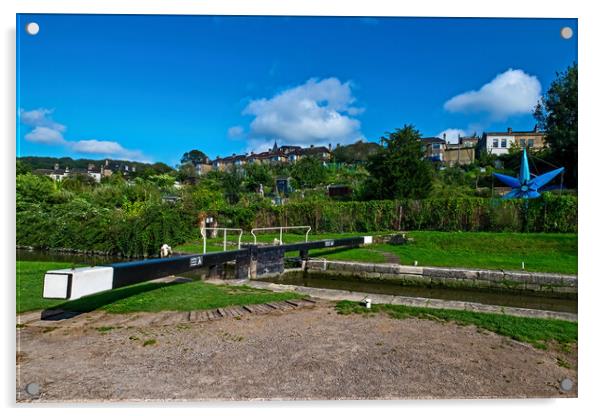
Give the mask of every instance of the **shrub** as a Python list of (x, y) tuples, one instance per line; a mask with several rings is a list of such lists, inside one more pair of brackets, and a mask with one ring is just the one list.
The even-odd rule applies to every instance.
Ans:
[[(321, 201), (293, 202), (283, 206), (264, 207), (257, 211), (252, 226), (259, 227), (302, 225), (310, 225), (315, 232), (362, 232), (392, 230), (486, 231), (522, 231), (525, 219), (529, 222), (527, 230), (535, 232), (577, 232), (577, 197), (567, 195), (545, 194), (542, 198), (528, 201), (528, 218), (523, 215), (524, 201), (469, 197), (393, 201), (389, 200), (358, 202), (329, 202)], [(229, 215), (228, 211), (221, 211), (222, 215)]]

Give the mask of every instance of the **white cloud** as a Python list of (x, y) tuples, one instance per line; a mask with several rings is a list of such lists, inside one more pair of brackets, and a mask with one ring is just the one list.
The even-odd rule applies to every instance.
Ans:
[(52, 120), (50, 116), (52, 114), (53, 110), (42, 108), (27, 111), (19, 108), (19, 119), (21, 123), (32, 128), (32, 130), (25, 135), (25, 139), (32, 142), (50, 145), (58, 145), (64, 143), (63, 132), (65, 132), (66, 128), (65, 126)]
[(103, 155), (102, 156), (117, 158), (132, 159), (138, 160), (145, 159), (141, 151), (126, 149), (117, 142), (111, 141), (104, 141), (92, 139), (90, 140), (82, 140), (73, 142), (69, 142), (69, 147), (74, 151), (78, 153)]
[(236, 125), (238, 126), (233, 126), (228, 129), (227, 133), (229, 138), (239, 138), (243, 137), (244, 133), (244, 129), (242, 126)]
[(270, 98), (263, 98), (251, 101), (244, 110), (242, 114), (255, 116), (250, 125), (248, 150), (264, 150), (276, 140), (281, 144), (297, 145), (306, 146), (310, 144), (319, 145), (352, 143), (363, 138), (360, 128), (360, 121), (353, 117), (363, 110), (353, 105), (355, 99), (352, 94), (350, 82), (341, 83), (337, 78), (331, 78), (320, 80), (313, 78), (303, 84), (283, 91)]
[(473, 113), (487, 113), (495, 121), (502, 121), (513, 115), (523, 114), (532, 112), (541, 96), (542, 87), (537, 78), (528, 74), (521, 70), (508, 69), (505, 73), (498, 74), (492, 81), (482, 86), (478, 91), (473, 90), (457, 95), (446, 102), (443, 107), (450, 112)]
[(33, 127), (45, 127), (56, 131), (62, 133), (66, 130), (66, 126), (63, 125), (52, 120), (50, 116), (53, 112), (53, 110), (42, 108), (28, 111), (22, 109), (19, 110), (19, 114), (20, 122), (28, 126)]
[(34, 143), (39, 143), (43, 144), (52, 145), (64, 144), (65, 142), (61, 132), (53, 129), (49, 127), (42, 126), (38, 126), (31, 131), (25, 135), (25, 139)]
[(49, 145), (58, 145), (63, 146), (77, 153), (99, 155), (105, 157), (120, 158), (141, 161), (148, 161), (141, 151), (127, 149), (117, 142), (113, 141), (91, 140), (68, 141), (62, 136), (66, 130), (66, 126), (52, 120), (50, 116), (54, 110), (42, 108), (32, 110), (19, 109), (19, 120), (23, 124), (33, 129), (24, 135), (24, 139), (34, 143)]
[(437, 135), (437, 137), (442, 138), (444, 138), (444, 134), (445, 135), (445, 139), (450, 143), (456, 143), (458, 142), (458, 138), (459, 136), (463, 137), (467, 135), (465, 131), (461, 129), (452, 128), (448, 128)]

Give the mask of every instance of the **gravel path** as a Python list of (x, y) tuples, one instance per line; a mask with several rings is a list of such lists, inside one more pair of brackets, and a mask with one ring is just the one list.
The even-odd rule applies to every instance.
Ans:
[[(577, 352), (563, 353), (555, 349), (544, 351), (474, 327), (416, 319), (397, 320), (384, 316), (338, 315), (330, 302), (319, 302), (316, 307), (257, 315), (253, 314), (210, 321), (168, 325), (126, 326), (104, 330), (85, 325), (58, 327), (27, 326), (18, 330), (17, 381), (17, 400), (21, 402), (98, 401), (296, 399), (362, 399), (569, 397), (576, 397), (576, 386), (570, 394), (560, 391), (559, 382), (566, 377), (577, 380), (576, 361)], [(24, 392), (27, 383), (39, 383), (40, 395), (33, 397)]]

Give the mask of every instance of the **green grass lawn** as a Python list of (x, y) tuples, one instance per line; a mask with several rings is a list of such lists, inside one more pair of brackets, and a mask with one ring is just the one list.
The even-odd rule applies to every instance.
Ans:
[[(402, 245), (376, 244), (355, 249), (334, 249), (312, 250), (310, 256), (338, 260), (381, 263), (386, 262), (395, 262), (412, 266), (416, 260), (422, 266), (461, 267), (472, 268), (519, 270), (524, 260), (526, 271), (577, 274), (577, 234), (572, 234), (457, 232), (412, 231), (405, 234), (414, 239), (413, 243)], [(380, 235), (388, 233), (375, 233), (310, 234), (310, 240), (331, 239), (362, 235)], [(200, 241), (175, 247), (176, 251), (199, 253), (202, 249)], [(304, 241), (304, 235), (286, 234), (283, 239), (285, 243)], [(208, 251), (221, 251), (222, 247), (216, 239), (209, 242)], [(262, 234), (258, 240), (262, 242), (272, 242), (277, 234)], [(247, 235), (244, 241), (248, 241), (251, 236)]]
[(176, 311), (183, 311), (207, 309), (237, 305), (255, 304), (303, 297), (295, 293), (279, 293), (242, 286), (237, 287), (212, 285), (199, 281), (184, 283), (143, 283), (89, 296), (72, 301), (42, 299), (44, 273), (48, 270), (71, 267), (71, 263), (61, 263), (17, 261), (17, 313), (54, 307), (72, 311), (85, 312), (100, 309), (111, 313), (150, 312), (167, 310)]
[(72, 267), (72, 263), (42, 262), (16, 261), (16, 303), (17, 313), (33, 310), (48, 308), (64, 302), (60, 300), (50, 300), (42, 298), (43, 292), (43, 285), (44, 275), (46, 271), (56, 269), (62, 269)]
[(577, 342), (578, 326), (576, 322), (565, 321), (552, 319), (527, 318), (496, 314), (457, 310), (437, 309), (396, 305), (374, 304), (370, 310), (357, 302), (341, 301), (336, 306), (338, 313), (343, 314), (355, 313), (368, 315), (383, 312), (395, 319), (403, 319), (411, 317), (444, 321), (451, 321), (464, 325), (473, 325), (511, 338), (523, 342), (527, 342), (539, 348), (546, 348), (546, 342), (555, 341), (561, 344), (571, 344)]
[[(366, 233), (359, 233), (323, 233), (319, 234), (311, 233), (307, 236), (309, 241), (313, 241), (325, 239), (329, 239), (353, 237), (369, 235), (384, 235), (391, 232)], [(197, 241), (189, 242), (172, 248), (176, 252), (197, 253), (201, 253), (203, 248), (200, 236)], [(223, 251), (223, 234), (216, 238), (211, 238), (207, 240), (207, 252)], [(285, 244), (305, 241), (305, 233), (285, 233), (283, 236), (283, 241)], [(279, 238), (279, 233), (257, 233), (257, 243), (270, 243)], [(238, 240), (238, 236), (228, 234), (227, 243), (227, 249), (230, 250), (236, 249)], [(245, 232), (241, 240), (242, 244), (250, 244), (254, 242), (253, 236), (249, 233)]]

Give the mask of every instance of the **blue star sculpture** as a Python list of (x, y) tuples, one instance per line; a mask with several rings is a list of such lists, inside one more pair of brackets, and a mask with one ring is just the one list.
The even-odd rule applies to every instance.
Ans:
[(502, 197), (504, 199), (518, 198), (527, 199), (537, 198), (541, 196), (539, 190), (553, 179), (559, 174), (564, 171), (564, 168), (560, 168), (532, 178), (529, 169), (526, 149), (523, 149), (522, 161), (518, 178), (496, 173), (493, 175), (502, 182), (513, 189)]

